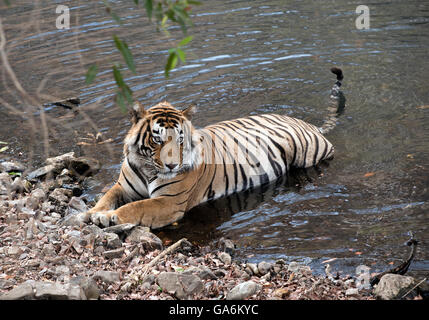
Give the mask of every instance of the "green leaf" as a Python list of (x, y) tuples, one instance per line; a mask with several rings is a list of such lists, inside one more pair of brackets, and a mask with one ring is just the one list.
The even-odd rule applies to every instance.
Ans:
[(139, 0), (134, 0), (134, 2), (137, 6), (139, 1)]
[(190, 36), (186, 37), (179, 42), (178, 47), (181, 47), (187, 45), (193, 38), (193, 36)]
[(7, 146), (5, 146), (1, 148), (0, 151), (1, 152), (3, 152), (9, 149), (9, 147)]
[(9, 143), (1, 141), (0, 140), (0, 144), (7, 145)]
[(182, 62), (185, 63), (186, 61), (186, 56), (185, 52), (181, 49), (180, 48), (176, 48), (176, 51), (177, 55)]
[(116, 46), (121, 53), (129, 69), (134, 73), (136, 73), (136, 70), (133, 57), (130, 50), (129, 50), (128, 46), (125, 42), (121, 40), (115, 35), (114, 36), (114, 41)]
[(98, 70), (98, 69), (97, 65), (93, 65), (91, 66), (90, 66), (86, 74), (85, 80), (86, 84), (91, 84), (95, 78), (97, 74)]
[(152, 19), (153, 5), (153, 1), (151, 0), (145, 0), (145, 6), (147, 14), (150, 20)]
[(4, 0), (4, 2), (9, 8), (10, 6), (11, 5), (9, 0)]
[(7, 173), (11, 176), (22, 176), (22, 173), (20, 172), (9, 172)]
[(106, 8), (106, 10), (118, 24), (122, 25), (122, 23), (121, 19), (111, 8), (109, 4), (106, 0), (103, 0), (103, 2)]
[(169, 74), (172, 69), (174, 69), (177, 64), (178, 58), (176, 51), (175, 50), (171, 52), (167, 60), (167, 62), (165, 68), (165, 75), (168, 79), (169, 78)]
[(117, 91), (116, 99), (116, 103), (120, 108), (123, 113), (125, 113), (127, 112), (127, 108), (125, 104), (125, 100), (123, 95), (122, 92), (123, 91)]
[(203, 4), (199, 1), (191, 0), (186, 1), (188, 2), (188, 4), (196, 5), (200, 5)]
[(127, 110), (125, 103), (127, 103), (130, 105), (134, 104), (133, 103), (132, 92), (131, 90), (125, 82), (120, 71), (117, 67), (118, 66), (113, 66), (113, 70), (114, 78), (119, 88), (117, 92), (116, 98), (116, 102), (124, 112), (124, 110)]

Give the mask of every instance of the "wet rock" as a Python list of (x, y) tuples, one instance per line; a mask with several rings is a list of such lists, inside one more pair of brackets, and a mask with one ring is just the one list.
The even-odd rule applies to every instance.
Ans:
[(265, 275), (273, 268), (274, 264), (267, 262), (263, 261), (258, 264), (258, 270), (261, 275)]
[(26, 168), (25, 167), (24, 165), (18, 162), (14, 161), (5, 161), (0, 163), (0, 172), (24, 172)]
[(70, 200), (68, 204), (68, 214), (75, 214), (88, 211), (88, 208), (86, 204), (81, 198), (73, 196)]
[(29, 173), (28, 174), (26, 178), (29, 180), (34, 180), (43, 178), (48, 177), (52, 177), (54, 176), (60, 172), (62, 168), (61, 167), (57, 167), (54, 165), (48, 165), (41, 167)]
[(139, 226), (138, 226), (134, 228), (126, 239), (127, 243), (128, 242), (140, 243), (145, 251), (161, 250), (163, 249), (162, 240), (158, 238), (155, 234), (151, 233), (148, 228)]
[(374, 291), (374, 294), (379, 298), (385, 300), (390, 300), (399, 298), (415, 285), (415, 280), (413, 277), (405, 276), (394, 274), (385, 274), (381, 279)]
[(228, 253), (224, 252), (220, 252), (218, 255), (219, 258), (224, 264), (229, 265), (230, 265), (232, 261), (231, 257)]
[(179, 299), (190, 299), (194, 294), (198, 294), (202, 291), (204, 287), (203, 283), (199, 277), (191, 274), (183, 274), (172, 272), (161, 272), (157, 279), (158, 284), (162, 289), (164, 291), (174, 295)]
[(80, 178), (93, 175), (97, 173), (101, 167), (101, 165), (99, 161), (95, 159), (91, 158), (84, 157), (81, 157), (77, 158), (73, 158), (68, 164), (68, 168), (72, 174)]
[(53, 165), (59, 167), (61, 167), (61, 170), (67, 166), (75, 157), (75, 153), (74, 152), (70, 152), (59, 156), (53, 157), (46, 159), (46, 164), (49, 165)]
[(231, 255), (233, 255), (233, 254), (235, 250), (235, 244), (230, 239), (226, 239), (222, 237), (219, 241), (218, 245), (219, 249)]
[(252, 281), (247, 281), (243, 283), (241, 283), (233, 288), (226, 296), (226, 300), (242, 300), (247, 298), (257, 293), (261, 290), (262, 286)]
[(106, 283), (107, 284), (111, 284), (116, 283), (120, 281), (120, 276), (119, 272), (107, 271), (102, 270), (98, 270), (94, 275), (92, 278), (95, 280), (99, 280)]
[(24, 282), (6, 293), (0, 296), (0, 300), (14, 300), (31, 299), (34, 297), (34, 293), (33, 286), (30, 284), (32, 283)]

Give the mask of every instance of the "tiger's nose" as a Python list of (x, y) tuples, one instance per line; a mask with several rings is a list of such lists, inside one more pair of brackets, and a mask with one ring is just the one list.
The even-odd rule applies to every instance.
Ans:
[(176, 167), (177, 167), (178, 164), (174, 163), (169, 163), (171, 164), (166, 164), (167, 167), (171, 170), (172, 170)]

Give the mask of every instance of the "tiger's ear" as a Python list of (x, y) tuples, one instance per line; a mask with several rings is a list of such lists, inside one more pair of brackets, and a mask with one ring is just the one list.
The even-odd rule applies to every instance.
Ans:
[(136, 124), (139, 120), (145, 117), (146, 113), (146, 111), (143, 106), (140, 102), (136, 102), (133, 107), (130, 111), (131, 119), (132, 124)]
[(182, 114), (189, 120), (191, 120), (193, 115), (196, 113), (197, 109), (195, 105), (190, 105), (190, 106), (186, 108), (186, 109), (182, 111)]

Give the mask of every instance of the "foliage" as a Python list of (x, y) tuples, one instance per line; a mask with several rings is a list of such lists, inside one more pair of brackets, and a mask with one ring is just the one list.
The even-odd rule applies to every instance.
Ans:
[[(155, 20), (158, 32), (161, 31), (170, 36), (168, 29), (168, 20), (179, 25), (185, 37), (180, 41), (176, 47), (169, 49), (167, 61), (164, 70), (165, 77), (169, 78), (171, 70), (175, 68), (179, 60), (184, 64), (186, 61), (186, 54), (183, 48), (194, 38), (188, 35), (188, 27), (193, 25), (189, 15), (191, 12), (191, 5), (199, 5), (200, 1), (188, 0), (132, 0), (138, 7), (142, 2), (150, 21)], [(112, 67), (113, 74), (117, 87), (115, 102), (124, 113), (133, 102), (132, 91), (125, 81), (121, 73), (121, 64), (115, 63)], [(113, 35), (113, 39), (116, 47), (121, 54), (127, 67), (132, 73), (136, 74), (136, 68), (132, 53), (125, 41), (120, 39), (117, 35)], [(98, 71), (97, 65), (91, 65), (87, 71), (85, 79), (87, 84), (91, 84), (96, 78)], [(103, 0), (106, 11), (118, 24), (122, 25), (121, 19), (113, 10), (107, 1)]]

